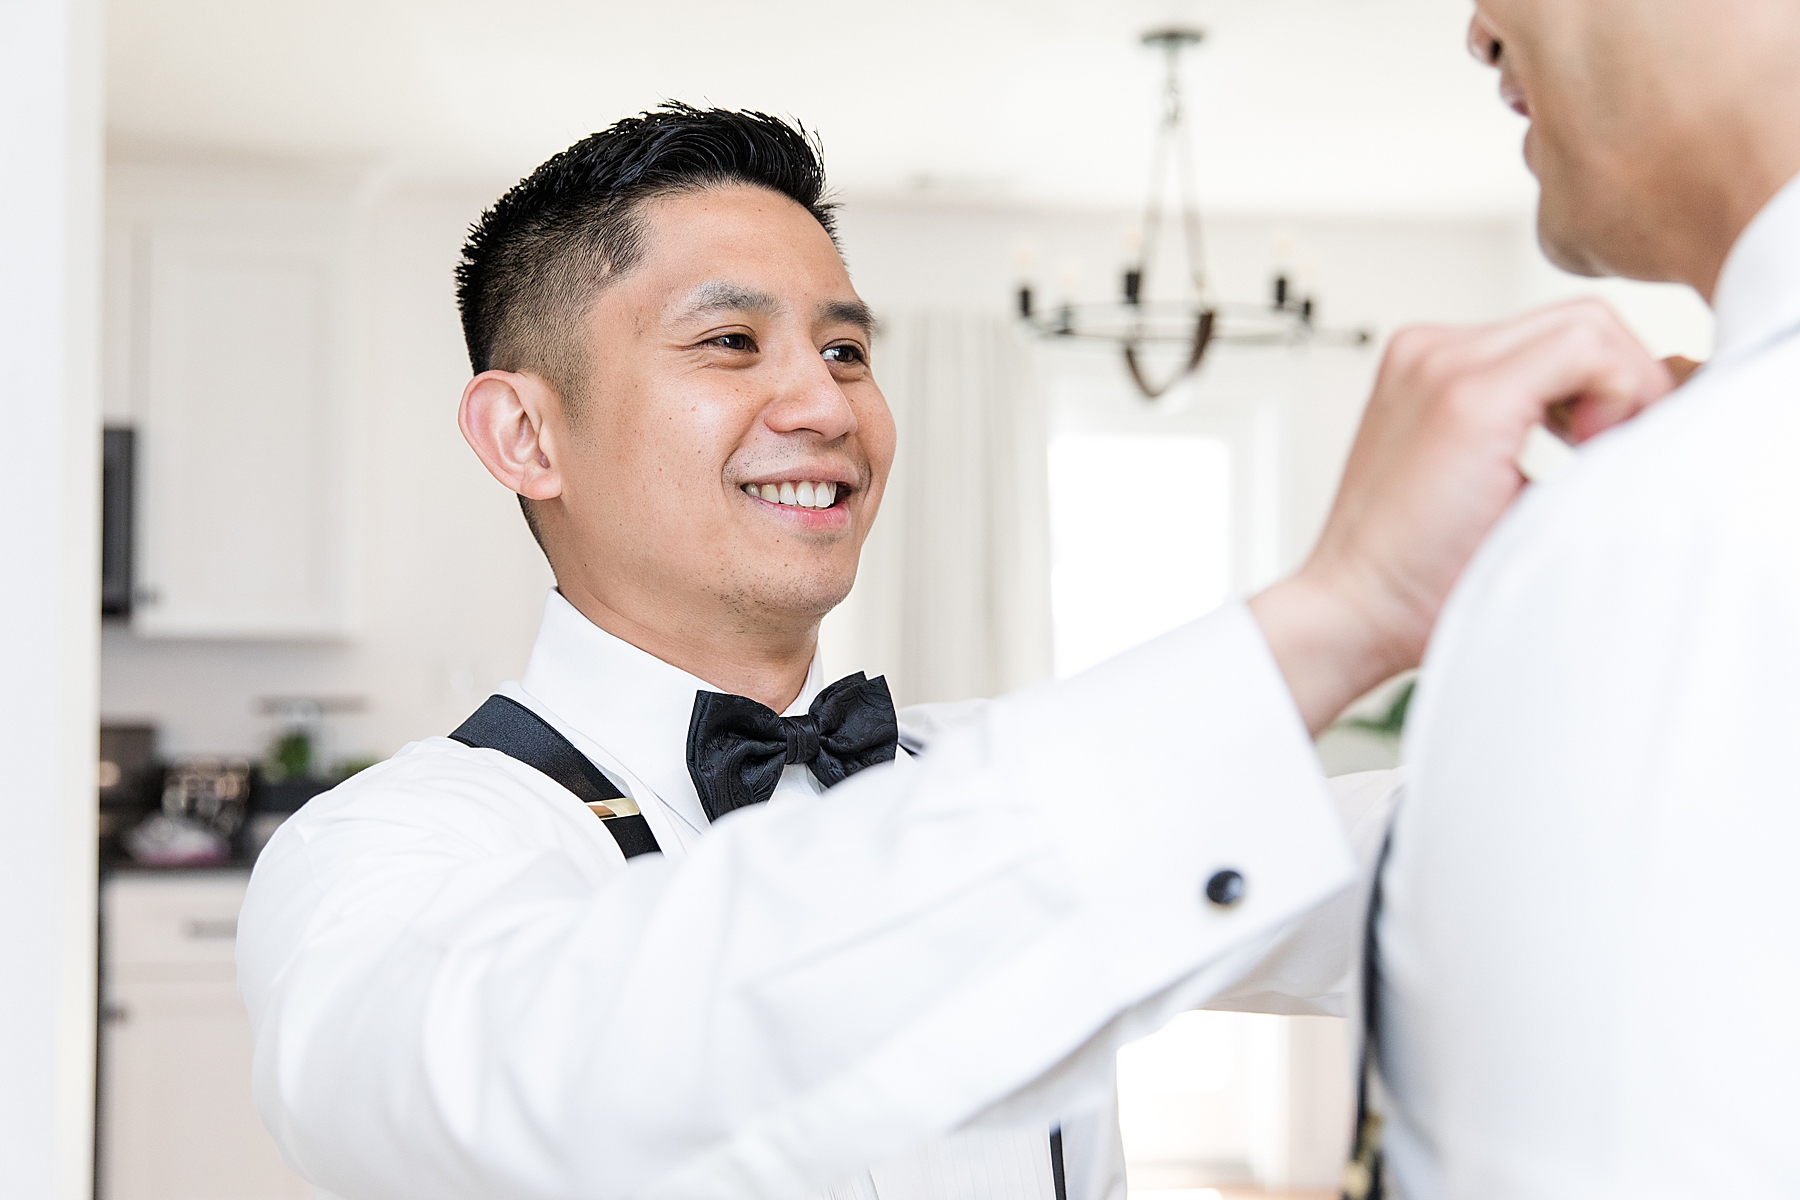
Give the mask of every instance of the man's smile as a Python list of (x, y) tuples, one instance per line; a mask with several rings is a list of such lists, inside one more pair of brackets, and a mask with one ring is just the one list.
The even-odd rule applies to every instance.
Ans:
[(853, 485), (829, 480), (805, 479), (785, 479), (742, 484), (741, 490), (757, 510), (791, 528), (796, 525), (805, 530), (828, 532), (846, 529), (850, 523), (848, 501), (855, 491)]
[(809, 509), (828, 509), (835, 505), (840, 484), (828, 481), (789, 480), (779, 482), (747, 483), (742, 486), (746, 494), (772, 504)]

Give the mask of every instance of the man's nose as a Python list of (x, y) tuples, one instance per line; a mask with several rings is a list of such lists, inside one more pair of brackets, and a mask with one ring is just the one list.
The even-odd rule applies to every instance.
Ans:
[(825, 441), (835, 441), (857, 431), (856, 415), (839, 382), (815, 347), (799, 348), (788, 358), (777, 393), (765, 411), (764, 422), (777, 433), (812, 432)]
[(1467, 35), (1467, 45), (1470, 52), (1479, 62), (1491, 67), (1499, 68), (1504, 48), (1503, 40), (1479, 10), (1472, 16)]

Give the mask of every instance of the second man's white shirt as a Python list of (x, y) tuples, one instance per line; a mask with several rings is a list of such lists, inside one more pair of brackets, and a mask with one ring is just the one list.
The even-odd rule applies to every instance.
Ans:
[[(1074, 680), (976, 708), (919, 760), (866, 770), (821, 799), (812, 778), (790, 767), (773, 801), (706, 827), (681, 753), (694, 687), (644, 689), (612, 640), (553, 594), (531, 667), (514, 695), (554, 723), (639, 803), (666, 854), (626, 862), (587, 808), (539, 773), (496, 752), (428, 738), (308, 805), (263, 852), (241, 920), (240, 983), (257, 1035), (257, 1104), (291, 1162), (312, 1180), (352, 1200), (799, 1196), (916, 1152), (921, 1143), (954, 1133), (1041, 1136), (1053, 1118), (1108, 1110), (1118, 1046), (1227, 991), (1248, 1007), (1320, 1012), (1341, 982), (1349, 904), (1339, 903), (1313, 936), (1287, 928), (1356, 880), (1355, 862), (1304, 728), (1255, 624), (1239, 604)], [(1111, 1185), (1117, 1148), (1071, 1143), (1071, 1197), (1101, 1197)], [(1229, 868), (1248, 881), (1243, 902), (1223, 909), (1205, 900), (1207, 879)]]
[(1412, 776), (1396, 821), (1381, 924), (1381, 1062), (1389, 1087), (1388, 1160), (1406, 1200), (1651, 1200), (1711, 1196), (1763, 1200), (1800, 1196), (1800, 772), (1800, 180), (1775, 197), (1734, 246), (1717, 286), (1718, 349), (1711, 363), (1668, 401), (1590, 444), (1569, 471), (1528, 495), (1478, 556), (1446, 610), (1426, 661), (1407, 737)]

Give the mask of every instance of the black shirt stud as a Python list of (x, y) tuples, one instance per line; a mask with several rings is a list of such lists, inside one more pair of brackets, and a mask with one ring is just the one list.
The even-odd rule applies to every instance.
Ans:
[(1234, 906), (1241, 901), (1246, 887), (1244, 877), (1235, 869), (1224, 869), (1213, 874), (1207, 882), (1204, 889), (1207, 900), (1218, 907), (1227, 908)]

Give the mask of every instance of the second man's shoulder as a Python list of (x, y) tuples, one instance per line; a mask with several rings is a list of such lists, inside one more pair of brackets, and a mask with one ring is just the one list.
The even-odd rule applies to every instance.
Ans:
[(935, 741), (951, 730), (981, 720), (991, 709), (993, 701), (985, 698), (907, 706), (898, 710), (899, 744), (909, 755), (918, 755), (928, 750)]

